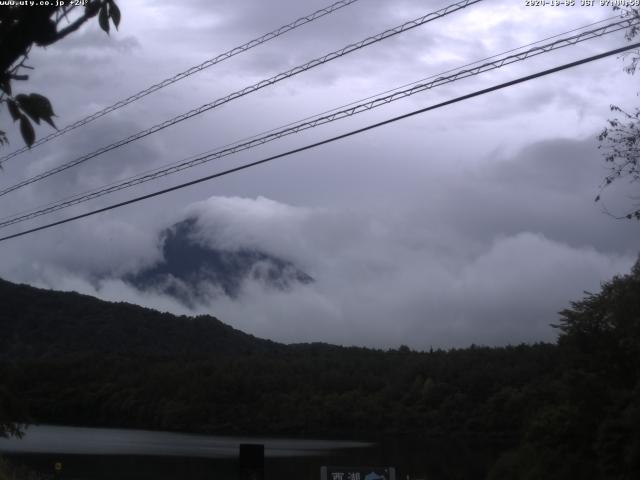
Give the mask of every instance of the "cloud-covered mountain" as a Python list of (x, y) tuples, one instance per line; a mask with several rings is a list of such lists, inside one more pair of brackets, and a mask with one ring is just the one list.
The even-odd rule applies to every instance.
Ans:
[(242, 247), (234, 249), (216, 247), (203, 239), (198, 227), (198, 217), (190, 217), (162, 231), (160, 235), (163, 257), (159, 263), (133, 274), (126, 276), (125, 280), (140, 290), (151, 290), (172, 296), (188, 306), (205, 301), (219, 295), (225, 295), (231, 298), (237, 298), (241, 291), (245, 281), (249, 280), (258, 282), (268, 289), (287, 291), (294, 286), (312, 283), (314, 279), (290, 261), (254, 248)]

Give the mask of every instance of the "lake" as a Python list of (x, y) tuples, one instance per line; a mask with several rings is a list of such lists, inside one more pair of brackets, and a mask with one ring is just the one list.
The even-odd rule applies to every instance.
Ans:
[(142, 480), (236, 478), (237, 461), (240, 443), (260, 443), (265, 445), (265, 472), (270, 477), (284, 475), (300, 478), (319, 478), (320, 465), (332, 464), (364, 458), (366, 454), (374, 445), (366, 442), (299, 439), (228, 437), (135, 430), (49, 426), (30, 426), (22, 439), (0, 439), (0, 454), (18, 463), (24, 464), (44, 473), (52, 473), (55, 462), (61, 462), (63, 467), (61, 479), (67, 480), (138, 479)]
[(408, 474), (413, 479), (483, 479), (487, 463), (494, 455), (493, 448), (483, 439), (471, 442), (440, 438), (430, 440), (410, 438), (384, 438), (375, 443), (364, 441), (350, 441), (216, 436), (137, 430), (69, 427), (57, 426), (30, 426), (22, 439), (0, 439), (0, 454), (17, 463), (22, 464), (42, 473), (52, 474), (55, 462), (61, 462), (63, 467), (60, 480), (172, 480), (237, 479), (239, 444), (244, 443), (260, 443), (265, 445), (265, 476), (267, 480), (320, 480), (320, 466), (326, 465), (396, 467), (396, 480), (405, 480)]

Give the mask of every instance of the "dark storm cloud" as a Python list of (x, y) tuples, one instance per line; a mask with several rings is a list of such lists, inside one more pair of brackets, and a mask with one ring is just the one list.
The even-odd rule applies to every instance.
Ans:
[(498, 233), (510, 235), (523, 230), (538, 232), (574, 247), (593, 246), (599, 251), (632, 253), (637, 249), (638, 225), (631, 222), (618, 221), (603, 213), (599, 205), (594, 200), (605, 173), (604, 164), (595, 140), (591, 138), (579, 141), (565, 139), (544, 141), (527, 147), (513, 158), (495, 160), (490, 166), (478, 169), (463, 182), (453, 181), (459, 185), (446, 195), (453, 194), (464, 201), (447, 209), (453, 219), (465, 219), (459, 222), (460, 228), (476, 236), (491, 237)]

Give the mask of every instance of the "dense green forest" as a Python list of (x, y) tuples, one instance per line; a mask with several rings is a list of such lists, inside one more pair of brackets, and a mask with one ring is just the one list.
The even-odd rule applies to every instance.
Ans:
[(283, 345), (246, 335), (211, 317), (178, 317), (127, 304), (105, 302), (79, 294), (47, 291), (0, 281), (0, 425), (10, 426), (14, 421), (76, 425), (129, 427), (213, 433), (357, 438), (375, 440), (406, 436), (430, 442), (463, 446), (476, 453), (447, 478), (536, 479), (636, 479), (640, 472), (640, 261), (628, 275), (617, 277), (602, 286), (602, 290), (573, 303), (557, 318), (558, 343), (489, 348), (485, 347), (417, 352), (404, 347), (387, 351), (322, 344)]

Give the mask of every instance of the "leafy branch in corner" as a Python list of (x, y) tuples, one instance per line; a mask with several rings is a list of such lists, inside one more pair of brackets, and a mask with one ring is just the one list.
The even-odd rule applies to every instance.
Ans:
[[(23, 72), (33, 68), (25, 64), (32, 46), (47, 47), (76, 31), (90, 19), (97, 16), (100, 28), (109, 34), (111, 21), (117, 30), (121, 20), (121, 11), (114, 0), (91, 0), (83, 8), (71, 5), (57, 6), (51, 5), (35, 7), (14, 5), (0, 8), (0, 106), (5, 105), (14, 122), (18, 124), (22, 138), (29, 148), (35, 142), (36, 136), (32, 121), (39, 125), (41, 120), (56, 129), (53, 119), (55, 115), (51, 102), (45, 96), (35, 93), (13, 95), (13, 81), (26, 81), (30, 77)], [(7, 133), (0, 129), (0, 147), (8, 143)]]
[[(598, 148), (603, 150), (605, 159), (610, 168), (610, 173), (604, 178), (599, 194), (595, 197), (595, 201), (599, 202), (605, 188), (621, 178), (626, 178), (634, 182), (640, 181), (640, 165), (639, 161), (640, 147), (640, 108), (636, 107), (631, 113), (616, 105), (611, 105), (611, 111), (620, 114), (620, 118), (608, 119), (607, 125), (598, 136), (600, 144)], [(623, 58), (631, 58), (630, 63), (623, 68), (626, 73), (634, 75), (640, 63), (640, 51), (635, 50), (624, 54)], [(640, 20), (640, 8), (626, 8), (615, 6), (614, 11), (622, 11), (622, 17)], [(628, 212), (619, 216), (611, 215), (618, 219), (640, 219), (640, 206), (636, 205)], [(625, 38), (630, 41), (640, 34), (640, 24), (636, 23), (626, 31)]]
[[(640, 108), (636, 107), (634, 112), (630, 113), (617, 106), (611, 105), (611, 111), (621, 114), (625, 119), (616, 118), (608, 120), (608, 126), (597, 136), (600, 143), (599, 148), (604, 150), (605, 161), (610, 165), (610, 172), (605, 178), (601, 187), (601, 192), (596, 196), (595, 201), (600, 201), (603, 189), (610, 185), (616, 180), (624, 177), (636, 182), (640, 180)], [(635, 219), (640, 220), (640, 207), (617, 218)]]

